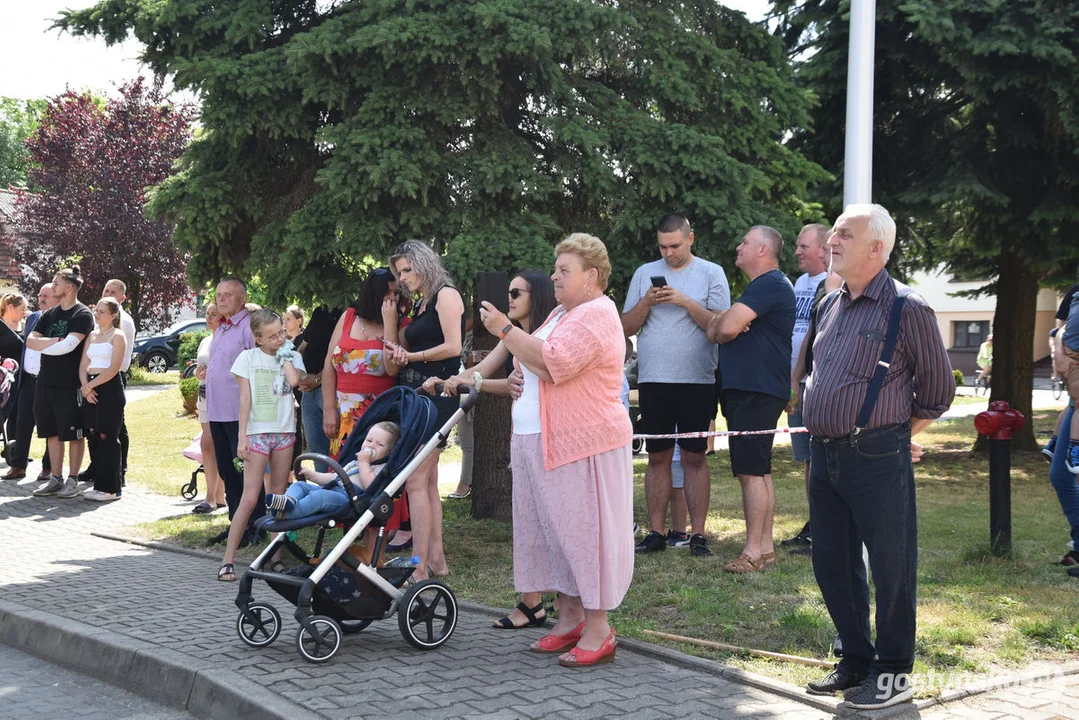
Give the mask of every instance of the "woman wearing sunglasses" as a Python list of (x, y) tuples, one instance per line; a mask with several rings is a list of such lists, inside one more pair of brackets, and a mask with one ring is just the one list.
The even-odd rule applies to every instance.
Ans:
[[(401, 367), (398, 376), (402, 384), (419, 389), (429, 377), (446, 377), (458, 371), (465, 328), (465, 311), (463, 297), (454, 286), (438, 255), (424, 242), (413, 240), (403, 244), (390, 259), (390, 267), (399, 283), (422, 298), (415, 306), (411, 323), (400, 333), (400, 345), (387, 340), (386, 349), (392, 353), (392, 361)], [(442, 506), (437, 484), (440, 450), (430, 454), (406, 482), (406, 490), (408, 494), (414, 553), (420, 558), (413, 577), (418, 580), (427, 579), (429, 572), (441, 577), (449, 573), (442, 541)], [(434, 397), (434, 403), (438, 413), (437, 426), (443, 426), (459, 407), (458, 397)]]
[[(549, 276), (537, 270), (526, 270), (515, 276), (510, 282), (509, 293), (508, 318), (515, 325), (530, 334), (544, 322), (557, 305), (553, 282)], [(445, 380), (445, 394), (456, 395), (458, 385), (463, 384), (473, 385), (478, 391), (507, 396), (511, 395), (508, 377), (514, 373), (513, 357), (502, 341), (477, 365)], [(546, 617), (540, 592), (523, 593), (518, 607), (493, 625), (496, 629), (518, 629), (546, 625)], [(437, 378), (430, 378), (422, 385), (425, 391), (435, 394), (435, 384), (442, 381)]]

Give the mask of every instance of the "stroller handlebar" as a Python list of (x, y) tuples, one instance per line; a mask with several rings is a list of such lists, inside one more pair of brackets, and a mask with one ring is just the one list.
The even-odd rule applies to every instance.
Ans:
[[(466, 384), (459, 384), (456, 389), (458, 396), (468, 395), (461, 404), (461, 408), (467, 412), (474, 406), (478, 400), (478, 393), (474, 386)], [(442, 395), (444, 388), (444, 383), (438, 382), (435, 386), (436, 395)]]

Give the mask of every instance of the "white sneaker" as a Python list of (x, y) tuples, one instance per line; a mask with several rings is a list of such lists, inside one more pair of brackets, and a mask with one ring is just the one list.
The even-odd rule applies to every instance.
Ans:
[(91, 490), (82, 494), (84, 499), (95, 502), (108, 502), (120, 499), (118, 495), (101, 491)]
[(57, 493), (57, 497), (67, 499), (76, 497), (82, 493), (82, 491), (79, 487), (77, 477), (71, 476), (65, 481), (62, 489)]
[(32, 495), (40, 497), (55, 495), (65, 487), (64, 481), (59, 477), (49, 476), (46, 484), (33, 491)]

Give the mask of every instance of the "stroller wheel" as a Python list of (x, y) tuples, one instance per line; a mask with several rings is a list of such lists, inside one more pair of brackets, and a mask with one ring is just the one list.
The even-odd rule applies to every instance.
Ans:
[(263, 603), (253, 603), (248, 606), (248, 611), (240, 613), (237, 619), (237, 632), (242, 641), (252, 647), (264, 647), (274, 642), (280, 634), (282, 627), (280, 614), (271, 605)]
[(411, 645), (422, 650), (430, 650), (440, 647), (449, 639), (455, 628), (457, 620), (457, 606), (455, 597), (451, 590), (440, 581), (428, 579), (412, 585), (405, 593), (398, 608), (399, 627), (402, 635)]
[(340, 647), (343, 635), (343, 631), (337, 621), (327, 616), (316, 615), (310, 618), (309, 622), (315, 629), (314, 635), (304, 626), (300, 627), (297, 636), (297, 646), (301, 655), (307, 660), (313, 663), (322, 663), (331, 659), (336, 653)]

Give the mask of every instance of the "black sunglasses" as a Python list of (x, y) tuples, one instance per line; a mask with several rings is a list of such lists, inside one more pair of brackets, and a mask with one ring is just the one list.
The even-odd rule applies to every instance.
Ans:
[(404, 255), (408, 254), (412, 249), (413, 244), (410, 242), (406, 242), (398, 247), (394, 254), (395, 256)]
[(508, 291), (509, 297), (515, 300), (519, 298), (521, 294), (530, 292), (531, 291), (519, 288), (513, 288)]

